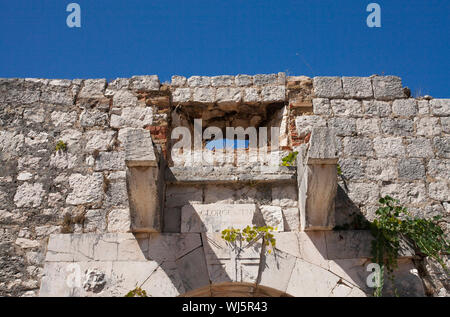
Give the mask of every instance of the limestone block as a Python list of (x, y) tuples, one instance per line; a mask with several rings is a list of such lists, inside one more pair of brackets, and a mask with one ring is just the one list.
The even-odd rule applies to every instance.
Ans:
[(98, 203), (102, 201), (103, 195), (103, 173), (94, 173), (90, 175), (72, 174), (69, 178), (69, 184), (72, 190), (72, 192), (67, 196), (66, 203), (70, 205), (75, 205), (91, 203)]
[(101, 233), (106, 231), (106, 213), (104, 210), (100, 209), (91, 209), (86, 212), (85, 217), (84, 228), (84, 232), (90, 232)]
[(417, 182), (415, 183), (392, 183), (381, 187), (380, 195), (383, 197), (387, 195), (394, 197), (399, 200), (403, 203), (408, 204), (418, 204), (422, 202), (427, 198), (427, 194), (424, 182)]
[(217, 76), (211, 77), (211, 85), (214, 87), (226, 86), (230, 86), (233, 85), (234, 81), (234, 76), (227, 75), (223, 75), (221, 76)]
[(225, 88), (218, 88), (216, 94), (216, 101), (219, 105), (224, 104), (236, 104), (240, 103), (241, 99), (242, 99), (241, 90), (240, 88), (235, 88), (227, 87)]
[(286, 292), (290, 295), (297, 297), (328, 297), (332, 292), (332, 291), (337, 285), (340, 279), (339, 277), (324, 269), (297, 258)]
[(143, 92), (159, 91), (160, 85), (159, 79), (157, 75), (151, 75), (149, 76), (133, 76), (131, 79), (130, 85), (130, 89), (133, 90)]
[(102, 171), (107, 170), (111, 171), (116, 170), (125, 170), (125, 153), (123, 152), (101, 152), (97, 158), (95, 162), (95, 165), (94, 170), (97, 171)]
[(182, 76), (174, 75), (171, 79), (171, 86), (176, 87), (181, 87), (185, 85), (187, 81), (186, 77)]
[(450, 187), (447, 179), (447, 182), (442, 181), (438, 182), (434, 182), (430, 183), (428, 188), (429, 196), (434, 199), (441, 201), (449, 201), (450, 199)]
[(275, 231), (284, 231), (284, 227), (282, 210), (281, 207), (276, 206), (264, 205), (259, 207), (263, 217), (266, 225), (269, 226), (273, 227)]
[(394, 76), (374, 76), (372, 80), (373, 89), (375, 98), (381, 100), (393, 100), (399, 98), (405, 98), (406, 96), (403, 89), (401, 78)]
[(258, 285), (267, 286), (284, 292), (287, 290), (288, 284), (290, 280), (293, 269), (296, 263), (297, 258), (289, 254), (280, 251), (276, 251), (273, 253), (264, 255), (261, 261), (261, 270)]
[(400, 179), (409, 180), (416, 180), (423, 179), (425, 176), (425, 167), (421, 159), (416, 159), (412, 158), (414, 159), (404, 159), (399, 161), (398, 168), (398, 175)]
[(325, 233), (321, 231), (311, 231), (307, 232), (298, 232), (298, 242), (300, 250), (300, 258), (307, 262), (318, 266), (328, 270), (329, 269), (327, 251), (327, 247), (325, 237)]
[(334, 226), (334, 200), (337, 188), (337, 174), (335, 165), (306, 165), (300, 177), (299, 198), (299, 206), (301, 218), (300, 221), (302, 230), (331, 230)]
[(430, 102), (431, 112), (433, 115), (442, 117), (449, 116), (450, 116), (450, 99), (432, 99)]
[(362, 116), (363, 111), (362, 109), (362, 105), (361, 101), (357, 100), (348, 100), (338, 99), (335, 99), (331, 100), (331, 107), (333, 111), (333, 112), (336, 116), (351, 117), (357, 117)]
[[(425, 291), (422, 280), (419, 275), (418, 271), (412, 262), (408, 258), (403, 260), (399, 260), (398, 264), (398, 268), (394, 271), (395, 279), (395, 287), (398, 292), (398, 296), (403, 297), (425, 297)], [(385, 279), (386, 283), (383, 289), (383, 296), (396, 296), (394, 292), (394, 288), (392, 284), (387, 277)]]
[(121, 110), (121, 115), (112, 114), (111, 119), (110, 126), (113, 128), (123, 128), (127, 127), (136, 128), (143, 128), (152, 125), (154, 116), (152, 107), (126, 107)]
[(378, 136), (380, 133), (379, 122), (381, 121), (378, 119), (365, 118), (363, 119), (356, 119), (356, 128), (359, 135), (369, 135)]
[(182, 207), (187, 204), (195, 204), (202, 203), (203, 199), (203, 190), (200, 188), (194, 186), (172, 185), (167, 188), (166, 195), (166, 207)]
[(78, 98), (87, 98), (85, 99), (94, 98), (103, 98), (104, 96), (104, 92), (106, 88), (106, 84), (107, 84), (105, 79), (88, 79), (83, 81), (83, 85), (78, 95)]
[(391, 110), (391, 106), (390, 102), (381, 101), (377, 100), (364, 100), (363, 103), (363, 107), (365, 111), (366, 114), (378, 117), (386, 117), (390, 115), (392, 111)]
[(68, 128), (72, 126), (75, 122), (76, 121), (78, 116), (76, 112), (74, 111), (70, 112), (54, 111), (51, 114), (51, 120), (53, 123), (55, 127), (62, 128)]
[(333, 273), (342, 278), (356, 287), (363, 290), (363, 293), (372, 293), (373, 289), (369, 288), (367, 285), (367, 278), (371, 272), (367, 270), (367, 265), (371, 263), (370, 259), (360, 258), (355, 259), (338, 259), (329, 261), (329, 270)]
[(211, 84), (211, 78), (206, 76), (191, 76), (187, 81), (189, 87), (203, 87), (210, 86)]
[(338, 159), (335, 141), (335, 132), (333, 129), (317, 127), (313, 129), (310, 141), (310, 144), (306, 160), (306, 164), (337, 164)]
[(372, 157), (373, 157), (374, 154), (372, 142), (372, 139), (367, 137), (345, 137), (343, 142), (344, 148), (344, 153), (348, 155), (349, 156)]
[(380, 137), (376, 137), (373, 141), (374, 150), (377, 157), (405, 157), (405, 147), (402, 141), (402, 137), (385, 137), (387, 138)]
[(285, 101), (286, 97), (285, 86), (265, 86), (264, 88), (263, 86), (261, 93), (263, 103), (264, 102), (281, 102)]
[(131, 227), (130, 213), (130, 209), (113, 209), (108, 215), (108, 231), (111, 232), (129, 232)]
[(345, 98), (369, 98), (373, 97), (372, 83), (370, 78), (366, 77), (342, 77), (343, 89)]
[(115, 133), (114, 131), (99, 131), (95, 130), (93, 131), (88, 131), (85, 136), (85, 137), (87, 141), (85, 149), (88, 152), (92, 152), (96, 150), (101, 151), (105, 151), (109, 149), (113, 146), (115, 138), (114, 139)]
[(236, 86), (248, 86), (252, 85), (253, 81), (253, 77), (248, 75), (237, 75), (235, 78), (235, 82)]
[(314, 91), (315, 97), (322, 98), (340, 98), (344, 97), (344, 93), (342, 85), (341, 77), (314, 77), (313, 82)]
[(15, 244), (19, 246), (20, 248), (25, 249), (36, 248), (40, 246), (40, 242), (38, 240), (34, 240), (23, 238), (18, 238), (15, 240)]
[(218, 204), (233, 204), (234, 200), (235, 191), (231, 188), (218, 185), (210, 185), (212, 186), (207, 186), (204, 191), (205, 193), (204, 203), (209, 204), (215, 203)]
[(214, 284), (235, 281), (235, 282), (256, 283), (258, 275), (262, 243), (258, 242), (248, 247), (243, 241), (242, 250), (226, 243), (221, 237), (221, 233), (202, 233), (202, 238), (209, 275), (210, 281)]
[(150, 166), (157, 167), (157, 159), (154, 150), (154, 148), (150, 133), (148, 130), (140, 129), (127, 128), (120, 130), (119, 135), (119, 140), (121, 140), (125, 149), (125, 159), (128, 166)]
[[(396, 179), (398, 171), (397, 168), (397, 161), (391, 158), (389, 159), (384, 159), (378, 158), (380, 159), (371, 159), (367, 160), (366, 173), (367, 177), (371, 180), (375, 180), (388, 181)], [(346, 170), (346, 168), (341, 165), (342, 170)]]
[(187, 292), (183, 284), (183, 280), (178, 270), (178, 268), (175, 262), (164, 262), (159, 265), (156, 270), (154, 270), (143, 285), (143, 289), (145, 289), (150, 296), (157, 297), (173, 297), (181, 295)]
[(244, 91), (243, 102), (248, 103), (256, 103), (261, 101), (261, 97), (260, 96), (257, 88), (245, 88)]
[(294, 207), (298, 206), (297, 191), (296, 187), (292, 185), (287, 184), (285, 185), (276, 185), (272, 186), (272, 205), (276, 206), (285, 207)]
[(399, 116), (411, 117), (416, 115), (418, 110), (417, 101), (413, 98), (408, 98), (410, 99), (406, 99), (394, 100), (394, 101), (392, 105), (392, 111), (394, 115)]
[(443, 159), (430, 159), (427, 169), (427, 174), (432, 177), (437, 179), (446, 180), (450, 179), (450, 160), (446, 159), (442, 160)]
[(299, 231), (300, 229), (300, 217), (299, 208), (297, 207), (294, 207), (290, 208), (283, 208), (282, 213), (283, 211), (283, 222), (284, 230), (287, 231)]
[(108, 120), (108, 114), (97, 110), (85, 110), (81, 113), (80, 118), (80, 122), (81, 126), (86, 127), (103, 126), (107, 124)]
[(206, 204), (204, 205), (195, 204), (191, 205), (185, 205), (182, 210), (181, 232), (220, 232), (224, 229), (231, 227), (238, 229), (242, 229), (249, 225), (255, 224), (254, 220), (257, 210), (255, 204)]
[(433, 144), (436, 152), (436, 156), (439, 157), (446, 158), (450, 158), (450, 138), (449, 136), (445, 136), (443, 137), (437, 137), (433, 138)]
[(181, 234), (174, 234), (166, 233), (162, 234), (156, 233), (150, 233), (146, 250), (148, 258), (159, 262), (166, 261), (174, 261), (181, 258), (187, 254), (198, 248), (202, 245), (200, 234), (191, 233)]
[(190, 101), (191, 97), (191, 89), (189, 88), (176, 88), (173, 93), (172, 96), (174, 104), (175, 103), (186, 103)]
[(258, 75), (254, 75), (253, 78), (254, 85), (260, 86), (277, 84), (278, 82), (278, 75), (276, 74), (256, 74)]
[(422, 118), (415, 118), (414, 120), (414, 124), (416, 128), (416, 131), (417, 135), (424, 136), (431, 136), (440, 135), (442, 130), (440, 125), (439, 122), (439, 118), (429, 117), (424, 117)]
[(297, 131), (300, 137), (303, 137), (312, 132), (313, 127), (326, 127), (326, 120), (319, 116), (313, 115), (306, 115), (304, 116), (298, 116), (295, 120)]
[(149, 166), (136, 166), (127, 169), (127, 178), (129, 201), (131, 216), (132, 228), (133, 232), (159, 232), (161, 229), (161, 214), (163, 198), (163, 180), (157, 167)]
[(371, 242), (373, 237), (369, 231), (357, 230), (351, 230), (347, 231), (331, 231), (325, 232), (326, 243), (327, 247), (326, 247), (329, 260), (342, 259), (367, 258), (371, 258)]
[(331, 111), (330, 100), (326, 98), (314, 98), (312, 102), (313, 102), (313, 111), (315, 115), (331, 115), (332, 113)]
[(193, 101), (196, 102), (209, 103), (213, 103), (215, 100), (216, 89), (214, 88), (209, 88), (197, 87), (194, 89), (193, 96)]
[(39, 183), (35, 183), (31, 184), (26, 182), (18, 187), (16, 193), (14, 197), (14, 202), (17, 207), (39, 207), (45, 194), (43, 187), (43, 185)]
[(203, 248), (198, 248), (184, 256), (176, 261), (176, 265), (186, 291), (190, 291), (209, 285), (210, 281), (204, 253)]

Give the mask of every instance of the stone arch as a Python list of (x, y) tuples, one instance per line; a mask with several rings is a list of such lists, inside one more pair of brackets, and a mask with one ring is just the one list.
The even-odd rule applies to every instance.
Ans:
[(229, 282), (225, 283), (213, 284), (208, 286), (193, 290), (178, 296), (181, 297), (293, 297), (286, 293), (276, 289), (270, 287), (264, 286), (256, 286), (255, 284), (247, 283)]

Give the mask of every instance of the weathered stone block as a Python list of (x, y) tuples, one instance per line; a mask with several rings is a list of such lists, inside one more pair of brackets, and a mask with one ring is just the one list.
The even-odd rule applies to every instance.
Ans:
[(381, 100), (393, 100), (399, 98), (405, 98), (406, 96), (403, 89), (401, 78), (394, 76), (374, 76), (372, 80), (373, 89), (375, 98)]
[(108, 120), (108, 114), (97, 110), (85, 110), (81, 113), (80, 118), (80, 124), (83, 128), (84, 127), (105, 126), (107, 124)]
[(213, 103), (215, 100), (216, 89), (214, 88), (205, 88), (197, 87), (194, 89), (193, 96), (193, 101), (196, 102), (209, 103)]
[(125, 159), (128, 166), (151, 166), (158, 167), (158, 162), (154, 151), (154, 147), (149, 130), (141, 129), (126, 128), (119, 131), (119, 140), (122, 141), (125, 152)]
[(313, 106), (313, 111), (315, 115), (331, 115), (332, 113), (330, 104), (330, 100), (326, 98), (315, 98), (312, 100)]
[(410, 99), (406, 99), (394, 100), (394, 101), (392, 105), (392, 111), (394, 115), (399, 116), (411, 117), (417, 114), (418, 108), (416, 100), (413, 98), (408, 98)]
[(130, 232), (131, 228), (130, 211), (129, 209), (113, 209), (108, 215), (108, 232)]
[(265, 86), (264, 88), (263, 86), (261, 93), (263, 102), (281, 102), (285, 100), (286, 99), (285, 86)]
[(261, 97), (260, 96), (257, 88), (245, 88), (244, 91), (243, 101), (246, 103), (256, 103), (261, 101)]
[(364, 137), (345, 137), (344, 140), (344, 153), (348, 155), (355, 156), (359, 156), (372, 157), (374, 152), (373, 151), (372, 139)]
[(356, 133), (357, 128), (356, 127), (356, 123), (355, 119), (351, 118), (335, 117), (333, 117), (328, 120), (328, 127), (333, 128), (338, 136), (348, 136), (355, 135)]
[(185, 205), (182, 210), (181, 232), (220, 232), (224, 229), (231, 227), (238, 229), (242, 229), (249, 225), (254, 224), (254, 218), (257, 212), (256, 205), (252, 204), (208, 204), (202, 205), (194, 204), (192, 205)]
[(374, 149), (377, 157), (403, 157), (405, 154), (405, 146), (403, 145), (402, 138), (398, 137), (389, 137), (385, 138), (381, 137), (376, 137), (373, 141), (374, 145)]
[(382, 117), (386, 117), (390, 115), (391, 113), (391, 106), (390, 102), (381, 101), (377, 100), (367, 100), (363, 101), (363, 105), (366, 114), (376, 116)]
[(417, 135), (425, 136), (429, 136), (440, 135), (442, 128), (441, 130), (441, 126), (439, 123), (439, 118), (428, 117), (425, 117), (421, 118), (416, 118), (414, 119), (414, 123), (416, 127), (416, 131)]
[(96, 171), (113, 170), (125, 170), (125, 153), (123, 152), (101, 152), (95, 162), (95, 166), (94, 170)]
[(227, 87), (225, 88), (218, 88), (216, 94), (216, 101), (219, 105), (224, 104), (236, 104), (240, 103), (241, 99), (242, 99), (241, 92), (240, 88), (235, 88)]
[(444, 137), (437, 137), (433, 138), (433, 142), (437, 157), (447, 158), (450, 158), (450, 136), (446, 136)]
[(78, 98), (103, 98), (107, 83), (105, 79), (88, 79), (83, 81), (83, 85), (78, 95)]
[(234, 76), (227, 75), (223, 75), (221, 76), (217, 76), (211, 77), (211, 84), (213, 87), (217, 87), (230, 86), (234, 84)]
[(14, 202), (17, 207), (36, 207), (40, 206), (45, 193), (44, 189), (42, 184), (38, 183), (31, 184), (29, 183), (24, 183), (18, 187), (16, 193), (14, 197)]
[(189, 87), (206, 87), (211, 85), (211, 78), (206, 76), (191, 76), (187, 81)]
[(253, 77), (248, 75), (237, 75), (235, 78), (235, 82), (236, 86), (249, 86), (253, 84)]
[(187, 103), (190, 101), (191, 97), (191, 93), (192, 93), (190, 88), (176, 88), (173, 93), (172, 96), (174, 104), (175, 103)]
[(431, 112), (433, 115), (438, 116), (444, 117), (446, 116), (450, 116), (450, 99), (432, 99), (430, 102)]
[[(384, 159), (378, 158), (380, 159), (371, 159), (367, 160), (367, 164), (366, 171), (367, 177), (372, 180), (391, 181), (397, 178), (397, 171), (398, 173), (397, 165), (397, 161), (394, 159)], [(343, 169), (343, 174), (346, 168), (341, 165), (341, 166), (342, 171)]]
[(355, 100), (333, 99), (335, 100), (331, 100), (331, 105), (333, 112), (336, 116), (355, 117), (363, 116), (362, 115), (363, 113), (361, 101), (357, 100), (356, 100)]
[(267, 85), (271, 85), (278, 84), (278, 75), (276, 74), (256, 74), (258, 75), (254, 75), (253, 78), (254, 85), (261, 86)]
[(405, 119), (382, 119), (381, 122), (381, 129), (384, 134), (387, 134), (397, 136), (401, 136), (410, 135), (414, 131), (414, 127), (413, 120)]
[(182, 76), (174, 75), (171, 79), (171, 86), (176, 87), (180, 87), (185, 86), (187, 81), (186, 77)]
[(66, 203), (70, 205), (76, 205), (92, 203), (98, 203), (102, 201), (103, 195), (103, 173), (94, 173), (90, 175), (72, 174), (69, 178), (69, 184), (73, 191), (67, 196)]
[(342, 85), (342, 81), (340, 77), (314, 77), (313, 82), (314, 91), (315, 97), (322, 98), (344, 98), (344, 93)]
[(280, 231), (280, 232), (284, 231), (284, 227), (282, 210), (281, 207), (276, 206), (265, 205), (261, 206), (260, 205), (260, 210), (264, 219), (266, 225), (269, 226), (273, 227), (275, 231)]
[(96, 150), (99, 151), (105, 151), (109, 149), (113, 146), (115, 140), (114, 135), (115, 137), (115, 131), (109, 131), (93, 130), (86, 133), (85, 137), (87, 141), (85, 149), (88, 152), (92, 152)]
[(450, 187), (447, 179), (447, 183), (446, 181), (433, 182), (429, 184), (428, 190), (430, 198), (432, 198), (441, 201), (449, 201), (450, 199)]
[(373, 97), (372, 84), (371, 79), (367, 77), (342, 77), (343, 89), (345, 98), (369, 98)]
[(408, 157), (426, 158), (433, 157), (434, 155), (432, 146), (430, 140), (426, 138), (422, 138), (418, 137), (419, 138), (412, 138), (408, 140), (407, 151)]
[(326, 120), (319, 116), (313, 115), (308, 115), (306, 116), (298, 116), (295, 120), (297, 131), (300, 137), (303, 137), (312, 132), (313, 128), (316, 127), (326, 127)]
[(121, 110), (121, 115), (113, 114), (111, 115), (111, 119), (110, 126), (113, 128), (123, 128), (127, 127), (136, 128), (143, 128), (152, 125), (154, 117), (154, 115), (152, 107), (126, 107)]
[(134, 76), (131, 78), (130, 85), (130, 89), (133, 90), (143, 92), (159, 91), (160, 85), (159, 79), (157, 75), (151, 75), (149, 76)]

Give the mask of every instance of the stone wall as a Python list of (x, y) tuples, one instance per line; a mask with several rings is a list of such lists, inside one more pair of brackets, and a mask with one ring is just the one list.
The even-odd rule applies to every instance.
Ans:
[[(0, 296), (38, 296), (42, 276), (55, 273), (43, 272), (44, 259), (52, 265), (47, 251), (49, 235), (61, 233), (73, 238), (79, 234), (102, 235), (108, 233), (116, 240), (123, 233), (133, 231), (133, 214), (135, 206), (129, 202), (136, 171), (143, 167), (129, 165), (139, 154), (141, 163), (143, 154), (139, 147), (130, 153), (129, 147), (141, 141), (129, 137), (139, 133), (149, 134), (155, 148), (155, 157), (150, 160), (163, 169), (168, 165), (161, 195), (163, 201), (161, 210), (162, 232), (182, 233), (182, 209), (187, 205), (231, 205), (254, 204), (263, 222), (282, 225), (284, 231), (299, 231), (298, 195), (295, 171), (281, 169), (265, 175), (249, 166), (234, 169), (230, 166), (188, 168), (174, 165), (170, 156), (170, 131), (177, 126), (192, 127), (192, 118), (203, 118), (205, 127), (219, 123), (228, 126), (256, 126), (273, 125), (281, 128), (280, 142), (283, 153), (301, 149), (310, 140), (313, 127), (335, 128), (341, 174), (339, 178), (336, 201), (336, 225), (347, 223), (358, 213), (372, 219), (380, 195), (389, 194), (399, 199), (415, 214), (428, 217), (440, 214), (444, 216), (443, 227), (449, 233), (450, 185), (450, 103), (449, 99), (410, 98), (400, 79), (392, 76), (354, 77), (288, 77), (281, 73), (269, 75), (240, 76), (190, 77), (174, 76), (171, 84), (161, 84), (156, 76), (136, 76), (130, 79), (90, 80), (0, 79)], [(450, 290), (449, 278), (431, 261), (418, 265), (429, 294), (446, 296)], [(66, 150), (55, 150), (59, 141), (66, 145)]]

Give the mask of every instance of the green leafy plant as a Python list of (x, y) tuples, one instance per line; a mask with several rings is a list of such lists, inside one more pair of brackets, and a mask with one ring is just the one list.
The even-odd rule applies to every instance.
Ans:
[(141, 289), (141, 287), (136, 287), (136, 288), (128, 292), (124, 297), (148, 297), (148, 296), (145, 290)]
[(438, 222), (441, 218), (439, 215), (430, 219), (425, 219), (412, 216), (405, 207), (399, 205), (399, 201), (389, 196), (385, 196), (379, 200), (380, 207), (376, 210), (376, 217), (370, 225), (371, 232), (375, 239), (372, 242), (372, 250), (373, 262), (380, 265), (379, 278), (380, 283), (375, 290), (374, 295), (381, 296), (384, 283), (384, 272), (386, 271), (388, 277), (394, 285), (394, 271), (398, 266), (397, 259), (401, 241), (404, 240), (410, 243), (414, 248), (419, 256), (432, 258), (439, 262), (446, 272), (447, 268), (441, 254), (450, 252), (450, 245), (445, 236), (443, 230), (439, 227)]
[(297, 157), (298, 153), (297, 151), (289, 153), (287, 156), (286, 156), (282, 158), (282, 166), (293, 166), (293, 164), (295, 161)]
[(337, 174), (338, 176), (342, 176), (343, 175), (342, 172), (341, 167), (338, 163), (337, 165)]
[[(222, 238), (229, 243), (236, 247), (236, 243), (239, 243), (239, 250), (242, 250), (244, 248), (248, 248), (262, 238), (263, 243), (267, 248), (267, 252), (270, 254), (274, 249), (276, 245), (276, 240), (272, 232), (277, 229), (270, 226), (257, 227), (255, 226), (252, 227), (248, 226), (241, 230), (232, 228), (223, 230), (222, 233)], [(246, 242), (246, 245), (242, 246), (242, 242)]]
[(59, 140), (56, 145), (55, 147), (55, 151), (57, 152), (61, 151), (65, 152), (67, 150), (67, 146), (65, 142), (61, 140)]

